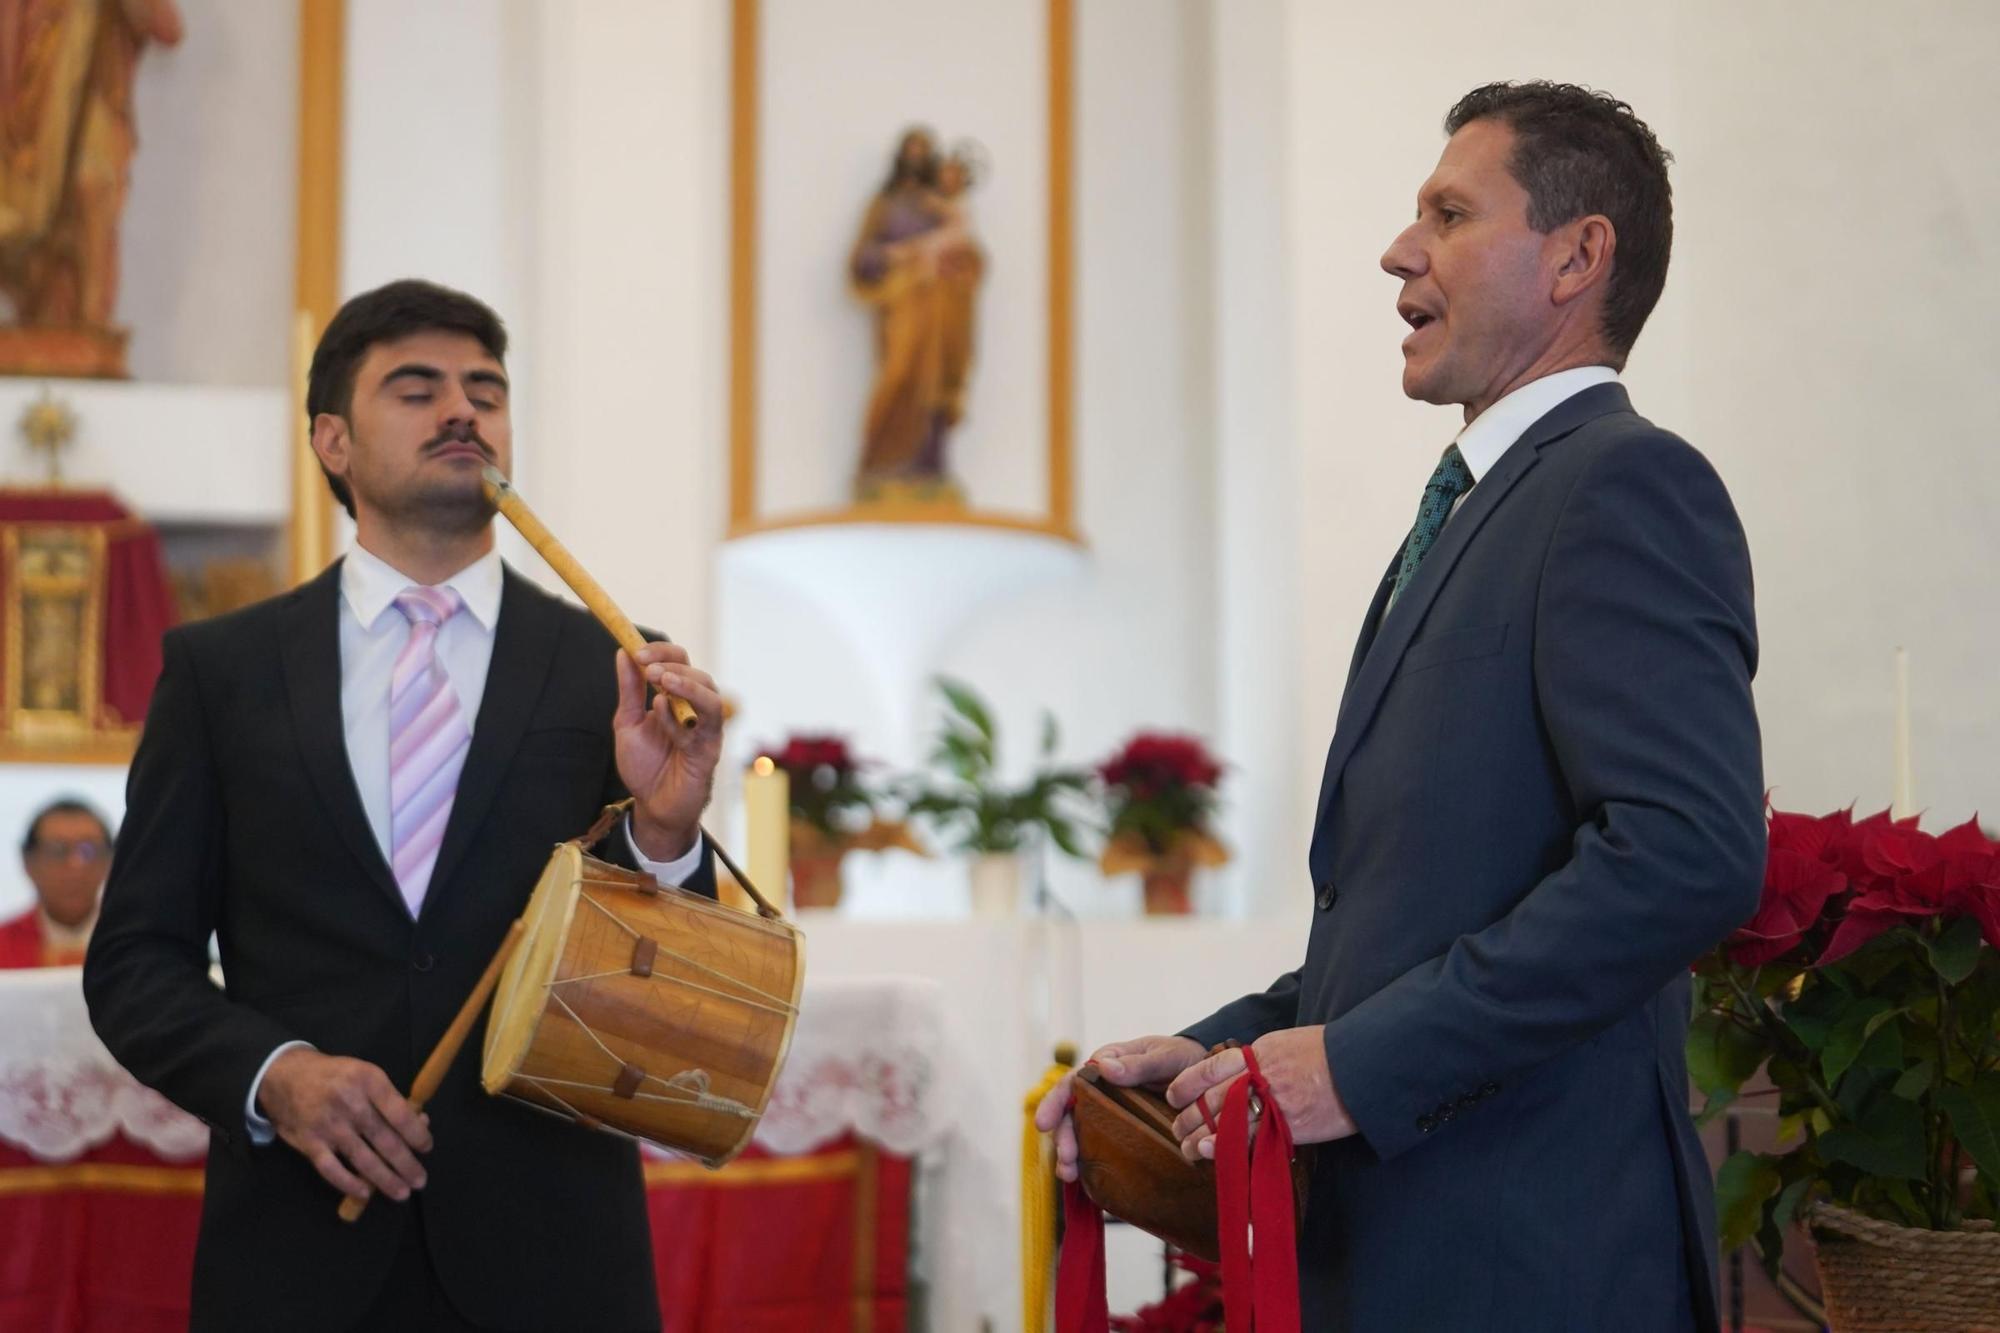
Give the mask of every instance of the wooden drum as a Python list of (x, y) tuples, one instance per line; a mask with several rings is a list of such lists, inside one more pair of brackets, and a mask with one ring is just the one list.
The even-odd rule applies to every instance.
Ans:
[(489, 1018), (483, 1064), (483, 1087), (591, 1126), (639, 1137), (720, 1167), (747, 1146), (789, 1049), (803, 980), (803, 936), (788, 922), (738, 911), (589, 856), (573, 841), (557, 847), (527, 907), (525, 935), (501, 975)]

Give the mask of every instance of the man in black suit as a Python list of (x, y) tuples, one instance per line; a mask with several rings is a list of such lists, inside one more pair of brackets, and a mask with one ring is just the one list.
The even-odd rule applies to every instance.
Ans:
[[(1686, 443), (1637, 415), (1616, 376), (1663, 287), (1672, 232), (1665, 153), (1625, 103), (1571, 85), (1482, 86), (1450, 111), (1444, 153), (1381, 265), (1401, 283), (1405, 393), (1463, 409), (1465, 426), (1441, 460), (1362, 625), (1327, 762), (1308, 862), (1315, 906), (1303, 966), (1183, 1031), (1104, 1047), (1095, 1058), (1114, 1082), (1167, 1084), (1186, 1156), (1214, 1153), (1196, 1098), (1215, 1108), (1246, 1066), (1240, 1052), (1204, 1053), (1224, 1037), (1250, 1043), (1297, 1140), (1320, 1145), (1298, 1252), (1306, 1328), (1362, 1333), (1717, 1329), (1712, 1183), (1687, 1113), (1688, 964), (1755, 910), (1764, 856), (1760, 743), (1750, 688), (1756, 654), (1749, 552), (1729, 499), (1710, 465)], [(1057, 1130), (1059, 1170), (1073, 1178), (1076, 1149), (1059, 1088), (1039, 1110), (1042, 1127)]]
[[(94, 1025), (118, 1061), (213, 1129), (193, 1292), (193, 1327), (203, 1330), (655, 1329), (659, 1319), (639, 1161), (633, 1146), (481, 1091), (476, 1031), (422, 1116), (401, 1095), (524, 905), (555, 843), (586, 831), (602, 805), (632, 793), (633, 810), (598, 853), (703, 893), (715, 892), (698, 825), (719, 753), (722, 707), (713, 683), (677, 646), (651, 643), (634, 662), (589, 616), (501, 566), (480, 478), (484, 466), (511, 467), (504, 327), (481, 302), (427, 283), (404, 280), (353, 298), (330, 323), (315, 354), (307, 396), (313, 445), (332, 488), (357, 523), (354, 551), (319, 577), (282, 597), (168, 634), (161, 676), (129, 779), (127, 826), (84, 975)], [(340, 1194), (385, 1194), (351, 1227), (334, 1217)], [(689, 699), (701, 722), (683, 732), (666, 712), (667, 692)], [(225, 987), (208, 980), (209, 934), (219, 941)]]

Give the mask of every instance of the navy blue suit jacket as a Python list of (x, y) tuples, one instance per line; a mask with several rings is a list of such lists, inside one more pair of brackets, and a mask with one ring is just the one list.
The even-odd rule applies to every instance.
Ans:
[(1722, 483), (1695, 449), (1636, 414), (1619, 384), (1581, 391), (1539, 420), (1471, 491), (1386, 619), (1386, 578), (1361, 633), (1328, 758), (1309, 861), (1316, 905), (1303, 967), (1187, 1030), (1203, 1043), (1322, 1023), (1329, 1070), (1361, 1133), (1320, 1148), (1300, 1248), (1307, 1328), (1369, 1333), (1716, 1329), (1712, 1182), (1687, 1112), (1688, 964), (1755, 911), (1765, 855), (1760, 744), (1750, 687), (1756, 659), (1751, 570), (1744, 536)]

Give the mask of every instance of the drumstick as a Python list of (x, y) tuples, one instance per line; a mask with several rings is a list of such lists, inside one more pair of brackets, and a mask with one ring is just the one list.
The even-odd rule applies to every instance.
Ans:
[[(491, 995), (507, 960), (524, 934), (525, 920), (516, 918), (499, 948), (468, 997), (414, 1080), (408, 1099), (413, 1110), (420, 1112), (437, 1089), (449, 1067), (467, 1038), (480, 1010)], [(346, 1196), (339, 1205), (339, 1218), (352, 1223), (360, 1217), (368, 1202), (367, 1196)]]
[[(594, 578), (536, 516), (497, 468), (487, 465), (482, 474), (488, 498), (575, 593), (635, 661), (645, 642), (631, 621)], [(678, 695), (667, 694), (668, 705), (675, 719), (683, 728), (692, 729), (699, 724), (694, 707)]]

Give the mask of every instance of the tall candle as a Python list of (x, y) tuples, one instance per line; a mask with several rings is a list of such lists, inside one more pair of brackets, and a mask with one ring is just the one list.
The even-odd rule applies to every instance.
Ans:
[(757, 757), (744, 779), (747, 854), (745, 869), (757, 890), (775, 905), (786, 905), (789, 864), (789, 775), (766, 756)]
[(1898, 819), (1916, 813), (1913, 782), (1910, 707), (1909, 656), (1906, 649), (1899, 646), (1894, 655), (1895, 678), (1893, 747), (1894, 785), (1893, 813)]

